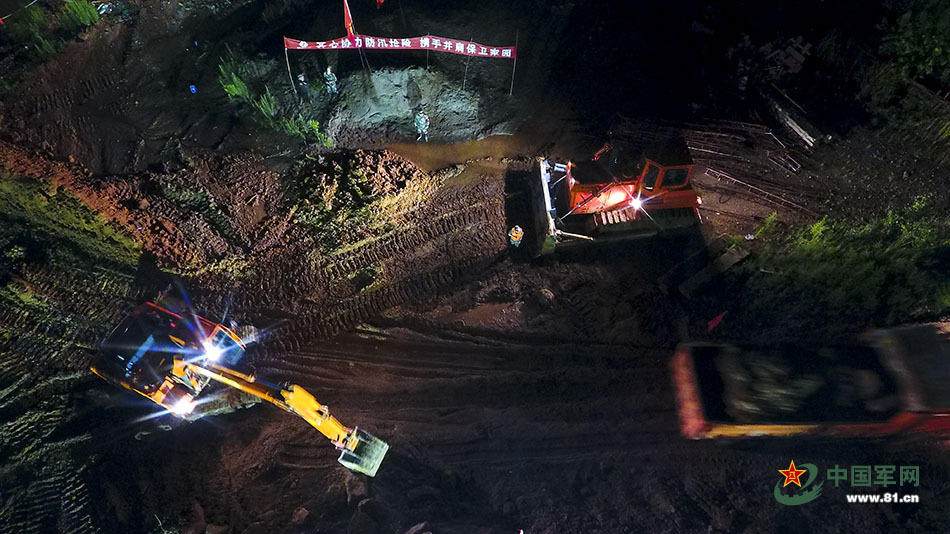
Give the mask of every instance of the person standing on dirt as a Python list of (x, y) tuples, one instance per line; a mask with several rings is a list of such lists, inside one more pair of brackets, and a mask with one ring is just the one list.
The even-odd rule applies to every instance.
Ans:
[(324, 78), (328, 94), (331, 98), (336, 96), (338, 93), (337, 82), (337, 78), (333, 72), (331, 66), (328, 66), (324, 74)]
[(419, 107), (416, 112), (414, 119), (414, 124), (418, 134), (416, 141), (424, 140), (424, 142), (428, 142), (428, 131), (430, 123), (429, 117), (424, 111), (422, 107)]
[(309, 100), (311, 99), (311, 95), (308, 81), (306, 75), (302, 72), (297, 75), (298, 85), (302, 92), (307, 98)]
[(520, 226), (516, 225), (510, 230), (508, 235), (510, 244), (517, 248), (521, 244), (524, 234), (523, 230)]

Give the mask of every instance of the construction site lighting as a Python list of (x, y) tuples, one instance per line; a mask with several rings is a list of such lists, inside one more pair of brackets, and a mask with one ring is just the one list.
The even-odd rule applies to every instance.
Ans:
[(223, 351), (219, 346), (209, 344), (204, 346), (204, 356), (208, 359), (212, 361), (217, 361), (222, 357)]
[(174, 414), (179, 415), (185, 415), (191, 413), (195, 407), (195, 403), (191, 399), (187, 398), (183, 398), (176, 402), (173, 406), (170, 411)]

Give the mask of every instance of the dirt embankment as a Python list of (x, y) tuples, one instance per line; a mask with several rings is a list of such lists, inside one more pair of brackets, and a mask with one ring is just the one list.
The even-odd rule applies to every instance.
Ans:
[[(491, 72), (495, 64), (472, 64), (470, 83), (494, 87), (494, 97), (459, 90), (465, 59), (441, 56), (437, 75), (419, 72), (422, 56), (383, 68), (377, 62), (367, 84), (352, 58), (330, 57), (342, 75), (343, 101), (327, 124), (344, 144), (377, 143), (407, 136), (406, 106), (435, 101), (433, 133), (450, 140), (501, 132), (526, 119), (522, 134), (451, 145), (397, 145), (394, 152), (314, 153), (290, 158), (283, 141), (270, 144), (266, 156), (240, 150), (269, 136), (248, 130), (247, 111), (224, 107), (215, 71), (226, 42), (248, 41), (251, 56), (264, 46), (237, 23), (262, 13), (266, 5), (246, 3), (220, 23), (221, 41), (199, 44), (157, 5), (133, 27), (102, 25), (28, 78), (32, 88), (8, 104), (17, 138), (75, 163), (75, 169), (0, 143), (1, 162), (17, 175), (52, 182), (155, 258), (135, 266), (85, 254), (69, 237), (32, 224), (30, 213), (2, 213), (0, 287), (0, 532), (156, 532), (160, 526), (185, 532), (509, 533), (514, 532), (769, 531), (779, 524), (814, 530), (939, 530), (948, 514), (947, 464), (925, 444), (867, 442), (718, 444), (680, 440), (667, 364), (671, 345), (703, 319), (664, 293), (661, 280), (690, 244), (659, 242), (574, 253), (533, 263), (506, 255), (506, 187), (538, 154), (587, 155), (603, 140), (549, 99), (503, 98), (506, 72)], [(265, 329), (265, 339), (248, 353), (263, 380), (296, 382), (310, 389), (346, 423), (366, 428), (393, 445), (377, 479), (348, 475), (336, 462), (335, 451), (304, 423), (267, 405), (160, 433), (144, 401), (109, 387), (86, 371), (97, 343), (132, 305), (154, 297), (170, 280), (148, 262), (181, 274), (195, 307), (209, 317), (232, 316)], [(820, 506), (792, 510), (775, 504), (770, 489), (789, 458), (841, 465), (920, 464), (922, 504), (854, 510), (830, 485)], [(516, 4), (486, 3), (477, 16), (446, 7), (387, 2), (377, 21), (359, 26), (364, 33), (434, 33), (506, 43)], [(561, 39), (574, 4), (535, 2), (532, 29), (522, 32), (516, 93), (546, 84), (556, 53), (578, 42)], [(281, 7), (287, 33), (337, 36), (343, 31), (327, 17), (297, 22)], [(349, 222), (364, 217), (373, 223), (338, 227), (337, 214)], [(602, 53), (623, 50), (621, 41), (603, 41)], [(330, 231), (345, 236), (339, 246), (324, 246)], [(324, 59), (310, 55), (309, 72), (321, 72)], [(617, 82), (609, 93), (627, 98), (630, 87)], [(598, 12), (589, 8), (574, 22), (582, 26)], [(592, 62), (587, 80), (604, 79)], [(523, 117), (504, 117), (511, 108), (525, 110)], [(653, 72), (672, 73), (675, 63)]]

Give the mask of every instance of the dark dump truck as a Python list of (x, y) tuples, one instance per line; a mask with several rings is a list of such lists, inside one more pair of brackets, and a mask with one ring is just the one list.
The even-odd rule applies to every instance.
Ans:
[(719, 343), (685, 343), (678, 346), (671, 362), (682, 435), (692, 439), (767, 436), (813, 435), (867, 437), (903, 434), (929, 434), (941, 439), (950, 439), (950, 321), (870, 331), (854, 344), (817, 348), (795, 345), (761, 346)]

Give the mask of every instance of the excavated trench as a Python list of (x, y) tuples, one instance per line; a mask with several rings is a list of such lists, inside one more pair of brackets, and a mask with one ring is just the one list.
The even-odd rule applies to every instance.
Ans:
[[(435, 57), (370, 55), (371, 74), (352, 56), (293, 56), (293, 69), (316, 74), (330, 62), (341, 76), (341, 101), (294, 101), (273, 41), (281, 35), (328, 39), (340, 35), (338, 6), (250, 1), (213, 15), (184, 18), (174, 5), (143, 4), (135, 24), (99, 23), (50, 62), (28, 71), (25, 90), (3, 101), (0, 223), (0, 533), (274, 533), (353, 533), (760, 532), (782, 525), (814, 531), (885, 530), (932, 531), (946, 519), (947, 480), (945, 463), (928, 442), (780, 440), (732, 443), (690, 442), (680, 438), (668, 363), (676, 341), (704, 331), (711, 307), (695, 309), (664, 287), (664, 277), (702, 244), (701, 236), (643, 242), (531, 262), (507, 247), (506, 230), (525, 210), (524, 184), (535, 156), (588, 154), (600, 145), (616, 111), (678, 118), (717, 86), (704, 85), (707, 51), (674, 68), (651, 50), (668, 28), (660, 25), (610, 41), (622, 21), (610, 2), (586, 7), (567, 2), (488, 3), (469, 14), (439, 2), (388, 2), (380, 12), (353, 2), (361, 33), (443, 34), (496, 43), (512, 41), (512, 20), (533, 20), (517, 28), (520, 49), (515, 96), (508, 98), (509, 67)], [(338, 466), (334, 449), (306, 423), (266, 405), (190, 423), (145, 417), (154, 411), (147, 401), (110, 387), (87, 370), (98, 343), (135, 304), (183, 291), (205, 317), (229, 316), (268, 332), (247, 354), (262, 380), (301, 383), (345, 423), (370, 430), (393, 447), (376, 478), (367, 480)], [(823, 465), (901, 464), (921, 466), (920, 506), (857, 507), (844, 503), (844, 489), (828, 488), (819, 507), (785, 508), (771, 498), (777, 470), (801, 458)], [(313, 112), (338, 145), (331, 151), (304, 145), (260, 126), (249, 107), (227, 103), (217, 84), (217, 66), (230, 47), (244, 57), (289, 110)], [(715, 227), (743, 233), (774, 207), (753, 197), (728, 204), (748, 219)], [(412, 145), (411, 108), (421, 102), (430, 108), (433, 141), (457, 144)], [(644, 54), (642, 71), (620, 71), (614, 60), (590, 61), (572, 53), (581, 43), (602, 58)], [(342, 227), (321, 218), (320, 201), (350, 216)], [(654, 6), (641, 15), (663, 21), (685, 6)], [(683, 82), (656, 88), (644, 72)], [(617, 77), (601, 91), (590, 81), (606, 72)], [(671, 25), (688, 34), (689, 20)], [(379, 224), (355, 224), (363, 216)]]

